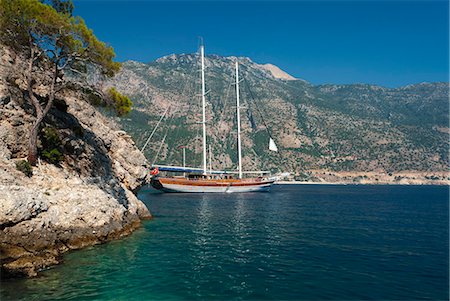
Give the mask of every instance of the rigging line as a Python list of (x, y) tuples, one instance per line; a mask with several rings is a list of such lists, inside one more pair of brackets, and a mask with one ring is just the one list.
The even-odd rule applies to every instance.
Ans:
[[(258, 105), (255, 105), (256, 109), (259, 114), (269, 136), (273, 141), (273, 138), (271, 134), (271, 131), (264, 118), (260, 110)], [(249, 84), (245, 76), (244, 78), (244, 82), (250, 95), (250, 96), (254, 102), (256, 102), (256, 98), (254, 96), (249, 86)], [(277, 152), (279, 158), (281, 162), (284, 162), (284, 160), (282, 152), (280, 151), (281, 152)], [(267, 115), (267, 114), (261, 101), (260, 100), (261, 107), (265, 114)], [(263, 157), (262, 160), (264, 160)]]
[[(270, 138), (273, 139), (271, 133), (271, 131), (264, 118), (258, 105), (253, 106), (255, 107), (260, 116), (263, 123)], [(256, 101), (256, 100), (250, 88), (247, 80), (245, 76), (244, 78), (243, 76), (245, 84), (250, 95), (250, 96), (255, 103)], [(264, 105), (263, 107), (261, 101), (261, 108), (265, 111), (263, 112), (267, 114), (264, 109)]]
[[(173, 116), (177, 111), (178, 104), (174, 105), (175, 106), (170, 105), (168, 109), (171, 108), (172, 108), (172, 112), (168, 113), (166, 119), (167, 122), (165, 123), (166, 129), (166, 133), (161, 143), (163, 143), (165, 140), (169, 130), (171, 127), (172, 122), (173, 124)], [(159, 150), (155, 157), (154, 161), (156, 160), (159, 154)]]
[[(305, 93), (306, 90), (302, 89), (299, 87), (293, 86), (288, 84), (287, 82), (283, 81), (278, 81), (281, 83), (285, 86), (291, 89), (296, 90)], [(265, 84), (268, 85), (272, 86), (276, 88), (279, 88), (279, 86), (270, 81), (269, 82), (266, 78), (265, 80)], [(292, 90), (291, 91), (288, 91), (293, 94), (294, 97), (302, 97), (300, 94), (292, 92)], [(257, 78), (262, 80), (264, 78), (258, 77)], [(304, 83), (308, 85), (308, 83), (306, 82)], [(292, 97), (291, 98), (292, 100)]]
[[(183, 95), (188, 95), (186, 96), (188, 104), (190, 104), (190, 99), (189, 94), (184, 93), (188, 88), (190, 91), (190, 85), (191, 87), (189, 80), (193, 78), (192, 76), (194, 72), (198, 69), (192, 68), (191, 69), (186, 75), (187, 81), (186, 79), (185, 85), (183, 91)], [(194, 53), (196, 54), (193, 54), (195, 60), (198, 53)], [(194, 62), (194, 68), (196, 64)]]
[(193, 163), (194, 165), (192, 166), (197, 166), (197, 145), (198, 145), (196, 141), (197, 141), (197, 137), (200, 135), (198, 135), (199, 131), (199, 127), (197, 125), (196, 133), (194, 139), (192, 141), (194, 142), (193, 149)]
[[(190, 141), (194, 143), (192, 151), (193, 152), (192, 159), (193, 163), (192, 161), (193, 166), (197, 166), (197, 162), (198, 158), (197, 156), (198, 152), (197, 147), (198, 146), (197, 139), (199, 137), (198, 132), (199, 134), (200, 127), (199, 126), (195, 126), (195, 135), (192, 140), (191, 138), (187, 144), (190, 144)], [(190, 91), (193, 91), (194, 96), (200, 95), (200, 85), (196, 83), (200, 80), (200, 77), (194, 77), (194, 82), (190, 87)], [(189, 106), (188, 113), (190, 109), (191, 110), (193, 114), (195, 110), (196, 111), (202, 107), (196, 102), (195, 103), (193, 99), (197, 97), (189, 97), (189, 103), (188, 101)], [(198, 51), (195, 54), (196, 60), (195, 58), (194, 68), (191, 69), (191, 70), (190, 76), (191, 78), (193, 73), (198, 71), (199, 60), (197, 59), (200, 55)]]
[(157, 158), (158, 157), (164, 143), (168, 132), (168, 128), (161, 142), (159, 149), (154, 158), (154, 160), (153, 160), (151, 165), (153, 165), (155, 162)]
[(165, 117), (170, 107), (169, 105), (161, 116), (151, 134), (144, 145), (141, 150), (142, 153), (146, 147), (151, 139), (163, 118)]
[[(169, 130), (171, 122), (174, 118), (174, 113), (178, 112), (177, 111), (176, 109), (180, 106), (180, 102), (176, 102), (173, 106), (174, 111), (170, 117), (167, 116), (166, 115), (167, 113), (172, 106), (173, 105), (169, 105), (159, 120), (157, 124), (141, 150), (142, 153), (146, 147), (155, 133), (159, 125), (164, 118), (165, 115), (166, 117), (166, 120), (170, 120), (167, 124), (166, 123), (167, 127), (166, 133)], [(186, 95), (186, 91), (189, 87), (189, 82), (187, 79), (182, 90), (182, 95)], [(187, 78), (192, 78), (193, 71), (191, 68), (191, 71), (187, 73)], [(189, 100), (189, 96), (188, 98), (188, 108), (190, 104)], [(170, 150), (169, 152), (169, 157), (170, 155)], [(179, 127), (176, 128), (179, 130)], [(164, 138), (164, 141), (167, 135)]]
[[(257, 79), (266, 81), (265, 82), (265, 85), (269, 85), (274, 87), (279, 88), (279, 86), (273, 83), (273, 80), (269, 81), (267, 78), (260, 76), (256, 75), (252, 75)], [(276, 81), (277, 83), (279, 82), (288, 87), (292, 89), (298, 90), (302, 92), (304, 92), (304, 90), (303, 90), (299, 87), (292, 86), (287, 83), (284, 81)], [(304, 83), (308, 85), (309, 83), (305, 81)], [(297, 96), (300, 96), (298, 93)]]
[[(227, 88), (226, 93), (223, 104), (223, 108), (219, 118), (218, 125), (216, 128), (216, 137), (222, 140), (222, 143), (220, 143), (220, 150), (222, 154), (226, 154), (225, 150), (227, 145), (227, 135), (219, 135), (220, 133), (220, 129), (219, 131), (220, 126), (226, 119), (225, 117), (227, 112), (227, 108), (228, 102), (230, 95), (231, 88), (233, 85), (232, 80), (234, 79), (230, 78), (230, 82)], [(225, 161), (224, 161), (221, 166), (223, 170), (227, 167), (225, 165)]]
[[(237, 140), (234, 134), (238, 135), (237, 134), (237, 132), (230, 131), (229, 135), (230, 147), (229, 149), (235, 149), (237, 150), (237, 143), (236, 139)], [(234, 163), (238, 161), (238, 156), (237, 151), (233, 152), (236, 157), (235, 156), (235, 160), (233, 163), (233, 160), (230, 155), (231, 163), (231, 169), (236, 170), (238, 169), (238, 164), (234, 165)]]
[(184, 125), (182, 124), (175, 123), (176, 114), (180, 111), (179, 110), (175, 110), (172, 112), (172, 116), (169, 123), (167, 125), (169, 129), (175, 128), (173, 132), (171, 134), (171, 139), (169, 140), (173, 141), (172, 146), (172, 148), (169, 144), (170, 141), (168, 141), (169, 152), (166, 160), (167, 160), (169, 163), (171, 158), (173, 158), (174, 152), (177, 152), (172, 150), (178, 149), (176, 144), (177, 144), (178, 139), (181, 127)]
[[(227, 110), (227, 103), (232, 85), (232, 83), (230, 82), (227, 89), (225, 98), (224, 99), (223, 108), (218, 121), (217, 126), (215, 129), (216, 138), (221, 139), (223, 138), (221, 137), (219, 137), (221, 133), (220, 132), (220, 127), (225, 118), (225, 114)], [(220, 143), (220, 151), (221, 153), (225, 153), (225, 151), (224, 151), (226, 146), (225, 143)], [(222, 167), (223, 170), (225, 168), (223, 164)], [(226, 138), (226, 137), (227, 136), (223, 137)]]
[[(169, 129), (171, 132), (174, 127), (175, 129), (175, 133), (178, 128), (175, 124), (175, 116), (179, 110), (178, 110), (175, 108), (172, 112), (171, 117), (167, 125), (166, 136), (169, 132)], [(167, 143), (168, 147), (168, 153), (166, 159), (167, 162), (170, 162), (171, 157), (173, 153), (171, 150), (171, 145), (169, 145), (171, 141), (176, 141), (176, 137), (170, 135), (172, 139), (168, 139)]]
[[(198, 150), (197, 150), (200, 127), (201, 126), (195, 126), (195, 135), (192, 140), (190, 140), (188, 144), (189, 144), (193, 143), (192, 148), (193, 155), (192, 156), (192, 161), (193, 166), (197, 166), (197, 162), (200, 162), (201, 160), (198, 155)], [(196, 84), (200, 82), (200, 76), (196, 77), (194, 77), (194, 82), (192, 86), (192, 89), (194, 93), (194, 96), (200, 94), (200, 84)], [(199, 51), (198, 50), (195, 54), (195, 58), (194, 68), (192, 68), (191, 73), (197, 72), (200, 68), (200, 60), (198, 59), (200, 55)], [(189, 104), (192, 108), (192, 112), (194, 112), (195, 107), (196, 108), (200, 109), (201, 106), (196, 102), (195, 103), (193, 99), (197, 97), (191, 97), (190, 100)]]
[[(179, 104), (177, 104), (173, 106), (171, 114), (167, 114), (171, 116), (166, 118), (166, 119), (168, 122), (166, 124), (166, 129), (165, 134), (160, 144), (160, 146), (156, 154), (152, 163), (153, 164), (155, 163), (158, 158), (160, 152), (162, 147), (164, 144), (174, 119), (174, 115), (177, 111)], [(169, 154), (168, 156), (170, 155), (170, 151), (169, 146), (168, 144), (168, 150)], [(172, 107), (171, 105), (168, 109)]]
[[(192, 162), (193, 166), (197, 166), (198, 154), (197, 150), (198, 142), (197, 144), (197, 139), (199, 136), (199, 132), (200, 128), (197, 124), (197, 126), (194, 126), (195, 130), (195, 136), (186, 144), (191, 145), (189, 144), (193, 143), (192, 148)], [(199, 76), (195, 76), (194, 78), (194, 82), (192, 86), (192, 89), (194, 93), (194, 97), (190, 98), (189, 105), (189, 109), (192, 109), (192, 114), (197, 108), (200, 109), (200, 106), (198, 106), (198, 103), (194, 102), (195, 96), (199, 94), (200, 92)], [(191, 72), (193, 73), (194, 71), (198, 72), (199, 62), (199, 55), (198, 49), (195, 55), (195, 59), (194, 68), (192, 68)], [(194, 113), (193, 115), (192, 121), (196, 117)]]
[[(182, 100), (174, 105), (174, 110), (169, 121), (167, 125), (170, 128), (176, 127), (175, 128), (173, 135), (169, 135), (173, 138), (169, 140), (174, 142), (171, 148), (168, 141), (169, 150), (168, 154), (167, 161), (174, 157), (176, 151), (173, 150), (178, 149), (176, 146), (181, 129), (183, 126), (186, 127), (186, 124), (175, 124), (176, 113), (178, 112), (182, 104)], [(185, 75), (185, 79), (183, 87), (181, 90), (181, 99), (185, 99), (188, 108), (190, 107), (191, 103), (190, 104), (191, 86), (190, 81), (194, 72), (192, 67), (188, 72), (184, 73), (180, 72), (180, 74)]]
[[(232, 85), (232, 83), (231, 82), (228, 86), (225, 98), (224, 99), (223, 109), (220, 116), (218, 123), (219, 126), (222, 121), (223, 121), (226, 111), (227, 107), (227, 102)], [(216, 130), (217, 128), (217, 135), (219, 134), (219, 130), (217, 126)]]

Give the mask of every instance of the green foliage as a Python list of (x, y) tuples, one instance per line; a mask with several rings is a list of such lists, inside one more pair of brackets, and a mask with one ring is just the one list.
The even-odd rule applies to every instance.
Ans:
[(64, 157), (58, 149), (54, 148), (55, 149), (47, 150), (43, 150), (42, 152), (42, 156), (49, 162), (53, 164), (57, 164), (63, 160), (64, 158)]
[(43, 135), (42, 139), (43, 145), (47, 148), (56, 148), (60, 146), (61, 145), (61, 141), (59, 137), (58, 133), (55, 128), (49, 127), (45, 127), (43, 130)]
[(315, 157), (319, 157), (321, 154), (316, 145), (303, 145), (296, 149), (296, 150), (301, 153), (309, 155)]
[(61, 148), (61, 139), (60, 139), (57, 131), (53, 128), (49, 127), (45, 127), (41, 136), (42, 148), (41, 155), (49, 162), (53, 164), (57, 164), (62, 161), (64, 157), (60, 150)]
[(84, 96), (84, 100), (95, 106), (105, 106), (106, 104), (103, 99), (103, 98), (99, 92), (95, 90), (90, 87), (82, 87), (76, 86), (74, 85), (73, 89), (76, 89), (81, 91), (83, 96)]
[(108, 90), (108, 100), (109, 98), (111, 104), (114, 108), (118, 116), (123, 116), (127, 114), (131, 111), (132, 103), (132, 102), (129, 97), (126, 96), (122, 94), (113, 87)]
[(32, 168), (31, 164), (27, 161), (26, 160), (16, 161), (16, 169), (24, 173), (27, 177), (31, 177), (33, 175)]
[(42, 3), (51, 5), (58, 13), (63, 13), (67, 14), (71, 16), (73, 12), (74, 6), (72, 0), (40, 0)]
[[(98, 40), (91, 29), (87, 27), (83, 19), (79, 17), (72, 16), (73, 5), (71, 0), (0, 0), (0, 43), (12, 48), (14, 51), (27, 56), (29, 66), (26, 70), (27, 86), (30, 101), (34, 107), (38, 117), (32, 129), (39, 129), (43, 120), (53, 105), (65, 112), (67, 105), (58, 101), (54, 102), (55, 96), (61, 85), (67, 84), (61, 75), (63, 70), (70, 70), (70, 74), (74, 76), (94, 70), (98, 74), (111, 77), (120, 69), (120, 63), (113, 61), (115, 54), (113, 48)], [(44, 108), (41, 103), (33, 97), (33, 84), (40, 69), (47, 74), (51, 74), (46, 83), (50, 91), (47, 103)], [(54, 164), (62, 160), (63, 156), (57, 146), (44, 145), (41, 155)], [(37, 153), (36, 136), (38, 131), (31, 130), (28, 154), (28, 160), (32, 165), (36, 164)], [(122, 115), (128, 112), (131, 105), (127, 99), (119, 96), (116, 100), (116, 110)], [(48, 132), (44, 131), (44, 144), (53, 144), (52, 139), (46, 139)], [(39, 65), (38, 70), (32, 69)]]
[(115, 56), (113, 48), (98, 40), (90, 29), (86, 25), (82, 18), (71, 16), (73, 6), (70, 1), (56, 0), (51, 1), (53, 7), (36, 0), (1, 0), (0, 5), (0, 40), (7, 45), (18, 50), (41, 53), (61, 68), (68, 66), (75, 68), (79, 65), (83, 65), (87, 62), (94, 64), (101, 70), (103, 75), (112, 76), (120, 69), (120, 63), (112, 61)]

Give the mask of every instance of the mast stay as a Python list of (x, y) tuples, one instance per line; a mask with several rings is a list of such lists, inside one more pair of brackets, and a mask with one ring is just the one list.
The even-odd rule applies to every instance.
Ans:
[(206, 96), (205, 89), (205, 77), (204, 70), (205, 72), (204, 59), (204, 48), (203, 41), (200, 46), (201, 58), (201, 70), (202, 92), (202, 119), (203, 141), (203, 174), (207, 174), (207, 156), (206, 147), (207, 143), (206, 132), (206, 105), (205, 94)]
[(238, 142), (237, 140), (238, 148), (238, 176), (240, 180), (242, 177), (242, 164), (241, 143), (241, 134), (240, 113), (240, 109), (239, 88), (239, 74), (238, 67), (239, 65), (237, 59), (235, 63), (236, 73), (236, 98), (237, 118), (237, 136)]

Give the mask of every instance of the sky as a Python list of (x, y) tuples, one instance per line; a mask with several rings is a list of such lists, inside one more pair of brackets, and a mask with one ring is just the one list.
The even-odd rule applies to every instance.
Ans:
[(114, 47), (118, 61), (134, 60), (148, 62), (173, 53), (192, 53), (197, 51), (200, 35), (204, 40), (206, 54), (216, 54), (224, 56), (246, 56), (258, 63), (272, 63), (293, 76), (317, 84), (333, 83), (338, 84), (364, 83), (375, 84), (387, 87), (397, 87), (420, 82), (449, 81), (449, 1), (407, 1), (370, 1), (366, 0), (338, 1), (234, 1), (157, 1), (145, 0), (135, 1), (113, 0), (74, 0), (75, 8), (74, 14), (83, 17), (98, 38)]

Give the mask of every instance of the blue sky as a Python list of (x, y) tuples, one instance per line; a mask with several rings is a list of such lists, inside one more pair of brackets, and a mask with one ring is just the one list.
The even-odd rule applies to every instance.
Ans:
[(115, 47), (118, 61), (133, 60), (148, 62), (172, 53), (191, 53), (197, 50), (199, 35), (204, 38), (206, 52), (210, 54), (246, 56), (258, 63), (272, 63), (294, 76), (315, 84), (330, 83), (368, 83), (391, 87), (396, 87), (419, 82), (448, 81), (449, 59), (449, 30), (448, 19), (449, 9), (447, 1), (290, 1), (284, 2), (276, 1), (164, 1), (74, 0), (75, 14), (83, 17), (99, 38)]

